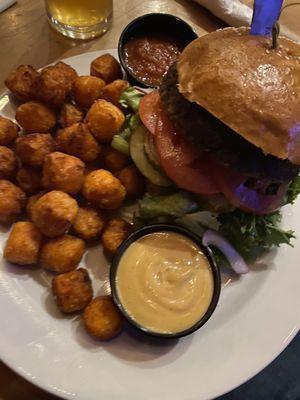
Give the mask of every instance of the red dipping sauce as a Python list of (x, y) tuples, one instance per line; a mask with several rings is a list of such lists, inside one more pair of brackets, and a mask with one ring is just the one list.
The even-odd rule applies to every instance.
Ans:
[(132, 75), (137, 79), (147, 85), (152, 86), (159, 86), (163, 76), (169, 68), (178, 58), (184, 47), (184, 45), (179, 40), (168, 35), (160, 34), (143, 35), (131, 38), (124, 46), (123, 53), (125, 62)]

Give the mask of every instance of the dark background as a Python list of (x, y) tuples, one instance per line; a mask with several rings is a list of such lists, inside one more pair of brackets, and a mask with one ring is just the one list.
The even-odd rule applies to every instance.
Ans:
[[(300, 332), (293, 341), (281, 355), (276, 358), (276, 360), (255, 377), (243, 385), (229, 393), (215, 400), (300, 400)], [(272, 333), (270, 331), (270, 341), (272, 337)]]

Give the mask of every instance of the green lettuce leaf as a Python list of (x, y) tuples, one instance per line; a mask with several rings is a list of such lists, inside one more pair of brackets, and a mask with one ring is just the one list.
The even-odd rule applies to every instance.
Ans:
[(134, 114), (131, 113), (126, 116), (125, 121), (120, 131), (115, 135), (114, 136), (111, 145), (114, 149), (124, 154), (129, 155), (130, 155), (129, 140), (132, 133), (139, 123), (139, 119), (138, 115)]
[(198, 206), (191, 195), (189, 193), (181, 191), (173, 194), (162, 196), (153, 196), (148, 193), (147, 192), (139, 204), (139, 215), (142, 219), (151, 220), (160, 217), (169, 217), (173, 219), (181, 217), (186, 214), (194, 212), (198, 210)]
[(300, 193), (300, 176), (297, 176), (291, 183), (287, 191), (287, 192), (285, 200), (285, 204), (293, 204)]
[(182, 226), (187, 229), (191, 231), (197, 235), (202, 237), (204, 233), (207, 229), (212, 229), (217, 231), (219, 228), (219, 223), (216, 215), (208, 211), (198, 211), (198, 212), (186, 215), (175, 220), (176, 224)]
[[(150, 195), (148, 192), (139, 203), (139, 212), (135, 217), (136, 226), (137, 228), (150, 223), (166, 222), (183, 226), (192, 231), (200, 236), (208, 229), (214, 229), (224, 236), (241, 255), (247, 262), (253, 262), (262, 255), (273, 248), (285, 244), (292, 246), (291, 240), (295, 238), (293, 230), (283, 230), (280, 226), (282, 216), (279, 211), (263, 216), (252, 215), (239, 210), (219, 214), (219, 215), (207, 211), (203, 211), (197, 202), (197, 198), (187, 192), (181, 191), (172, 194), (160, 196)], [(226, 260), (217, 249), (213, 249), (213, 251), (222, 265), (227, 265)]]
[(231, 204), (230, 204), (223, 194), (216, 194), (214, 195), (196, 195), (195, 198), (197, 201), (201, 209), (209, 211), (214, 214), (218, 214), (232, 211), (236, 208)]
[(220, 224), (219, 231), (236, 249), (244, 258), (247, 261), (253, 261), (265, 252), (282, 244), (292, 245), (290, 240), (295, 237), (294, 232), (290, 230), (286, 231), (280, 228), (280, 224), (282, 216), (279, 211), (265, 216), (257, 216), (243, 212), (239, 210), (235, 210), (234, 212), (221, 214), (217, 217)]
[(115, 135), (114, 135), (111, 145), (115, 150), (119, 151), (119, 152), (129, 156), (130, 154), (130, 149), (128, 141), (118, 134), (117, 134)]
[(119, 102), (124, 108), (128, 108), (132, 109), (136, 114), (138, 111), (139, 105), (141, 98), (145, 95), (133, 87), (131, 85), (130, 87), (123, 91), (123, 92), (119, 100)]

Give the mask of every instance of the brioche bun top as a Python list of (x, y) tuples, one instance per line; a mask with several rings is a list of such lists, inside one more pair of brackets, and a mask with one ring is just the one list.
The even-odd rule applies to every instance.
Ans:
[(300, 45), (281, 36), (278, 40), (277, 49), (271, 49), (271, 38), (250, 35), (248, 28), (226, 28), (203, 36), (193, 41), (186, 47), (181, 55), (177, 66), (179, 79), (178, 88), (185, 98), (198, 104), (254, 145), (262, 149), (265, 154), (270, 154), (282, 159), (289, 159), (293, 164), (300, 165)]

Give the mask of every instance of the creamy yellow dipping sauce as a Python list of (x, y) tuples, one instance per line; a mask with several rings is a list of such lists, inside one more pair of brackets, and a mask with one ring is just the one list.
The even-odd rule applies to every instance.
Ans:
[(116, 277), (116, 286), (118, 295), (123, 306), (133, 320), (152, 331), (159, 333), (176, 333), (192, 327), (206, 312), (212, 300), (214, 288), (213, 274), (209, 262), (199, 247), (191, 240), (183, 235), (172, 232), (167, 231), (152, 233), (140, 238), (129, 246), (120, 259)]

